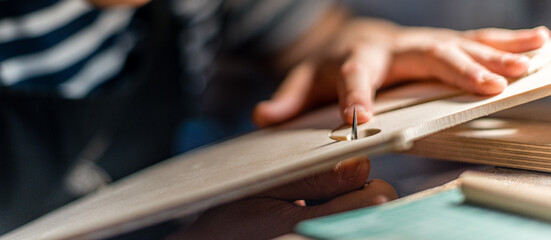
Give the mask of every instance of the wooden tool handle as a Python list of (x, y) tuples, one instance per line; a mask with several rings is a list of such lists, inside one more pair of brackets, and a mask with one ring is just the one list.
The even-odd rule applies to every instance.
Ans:
[(466, 202), (515, 213), (548, 221), (551, 221), (551, 187), (509, 181), (497, 180), (480, 173), (467, 172), (460, 176), (461, 182), (461, 189), (465, 197)]

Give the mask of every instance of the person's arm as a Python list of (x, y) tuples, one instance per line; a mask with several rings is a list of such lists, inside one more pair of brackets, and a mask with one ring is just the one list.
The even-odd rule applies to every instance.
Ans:
[(461, 32), (447, 29), (412, 27), (403, 27), (384, 20), (352, 17), (340, 8), (333, 8), (301, 37), (278, 55), (277, 65), (288, 70), (287, 78), (270, 100), (259, 103), (254, 112), (253, 117), (258, 126), (266, 126), (287, 120), (314, 106), (339, 99), (341, 115), (347, 124), (352, 122), (352, 109), (356, 107), (359, 123), (367, 122), (372, 116), (372, 104), (376, 89), (406, 80), (435, 79), (477, 94), (492, 95), (502, 92), (507, 84), (506, 77), (520, 77), (527, 71), (529, 60), (518, 53), (540, 48), (549, 38), (549, 30), (544, 27), (521, 30), (487, 29), (474, 30)]

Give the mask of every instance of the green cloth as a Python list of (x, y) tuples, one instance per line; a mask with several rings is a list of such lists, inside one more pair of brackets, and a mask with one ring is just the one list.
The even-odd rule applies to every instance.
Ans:
[(472, 205), (464, 203), (464, 197), (458, 188), (442, 192), (432, 196), (411, 202), (401, 200), (391, 203), (311, 220), (305, 221), (299, 224), (296, 229), (298, 233), (311, 237), (323, 239), (377, 239), (381, 240), (390, 239), (394, 240), (401, 239), (421, 239), (425, 240), (436, 239), (460, 240), (467, 239), (473, 240), (478, 239), (529, 239), (533, 240), (540, 239), (551, 239), (551, 223), (545, 222), (508, 213)]

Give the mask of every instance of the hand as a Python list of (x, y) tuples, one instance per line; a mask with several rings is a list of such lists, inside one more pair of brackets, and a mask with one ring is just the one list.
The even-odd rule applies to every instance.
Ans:
[[(359, 124), (366, 122), (374, 115), (372, 106), (375, 92), (379, 88), (407, 80), (436, 79), (476, 94), (487, 95), (499, 94), (507, 85), (506, 77), (520, 77), (528, 70), (529, 59), (517, 53), (533, 50), (542, 46), (549, 39), (550, 31), (544, 27), (522, 30), (484, 29), (461, 32), (447, 29), (408, 27), (401, 27), (385, 21), (369, 19), (344, 20), (333, 34), (326, 34), (334, 37), (316, 49), (290, 70), (285, 80), (270, 100), (259, 103), (254, 110), (253, 118), (260, 127), (285, 121), (312, 107), (338, 99), (342, 117), (346, 123), (352, 123), (352, 109), (356, 107)], [(306, 36), (299, 45), (304, 47), (309, 40)]]
[[(395, 190), (388, 184), (380, 180), (373, 180), (366, 184), (370, 166), (368, 157), (359, 157), (344, 161), (338, 164), (330, 171), (283, 186), (246, 199), (237, 201), (208, 210), (192, 225), (172, 235), (168, 239), (269, 239), (292, 231), (294, 226), (301, 221), (307, 219), (378, 204), (397, 198)], [(295, 201), (305, 199), (309, 200), (322, 199), (330, 199), (326, 203), (315, 206), (304, 206), (303, 201)]]

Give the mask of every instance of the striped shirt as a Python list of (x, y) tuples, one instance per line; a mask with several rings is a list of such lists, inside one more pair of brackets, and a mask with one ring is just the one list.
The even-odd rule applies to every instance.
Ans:
[[(0, 0), (0, 87), (7, 88), (11, 91), (42, 92), (59, 95), (64, 98), (80, 99), (101, 88), (106, 82), (118, 80), (129, 53), (135, 45), (135, 38), (129, 28), (132, 21), (135, 9), (120, 7), (101, 9), (94, 8), (85, 0), (24, 0)], [(331, 0), (279, 0), (275, 1), (263, 0), (171, 0), (173, 13), (181, 23), (180, 35), (181, 55), (183, 59), (185, 76), (199, 79), (209, 77), (203, 74), (213, 62), (220, 45), (215, 39), (223, 39), (224, 44), (232, 48), (253, 45), (268, 51), (275, 51), (293, 40), (314, 23), (330, 5)]]
[(103, 10), (95, 9), (84, 0), (29, 0), (22, 4), (15, 0), (0, 1), (0, 85), (14, 89), (26, 89), (55, 92), (66, 98), (81, 98), (106, 81), (113, 78), (119, 73), (132, 46), (132, 37), (125, 32), (132, 18), (134, 10), (127, 8), (115, 8)]

